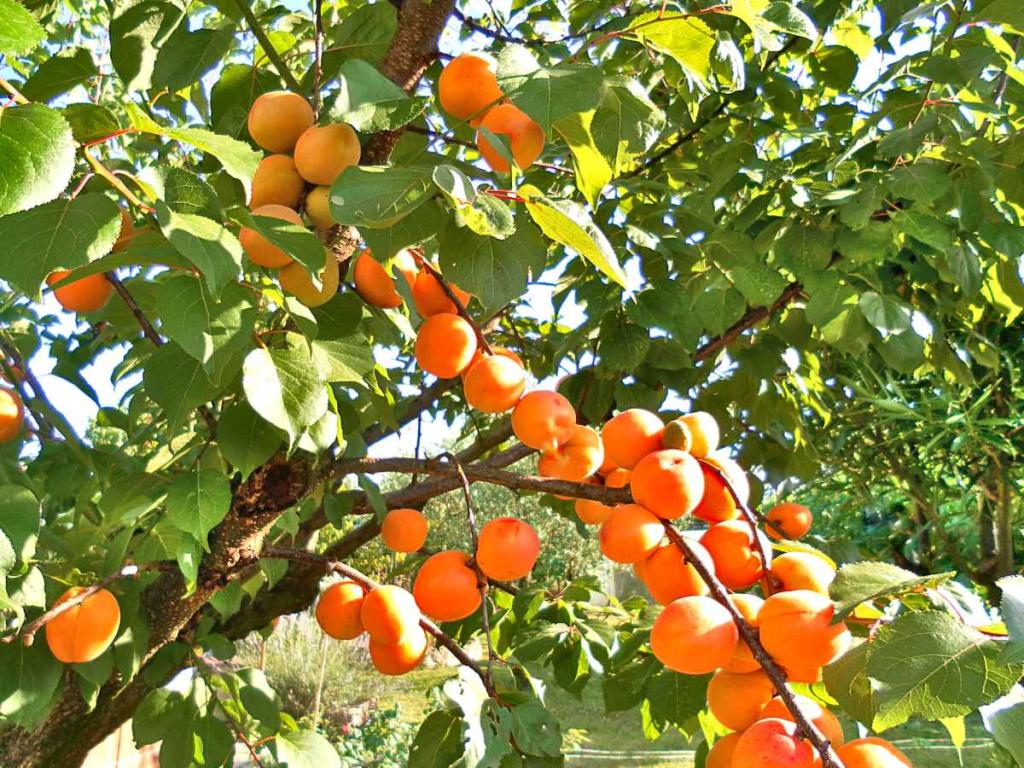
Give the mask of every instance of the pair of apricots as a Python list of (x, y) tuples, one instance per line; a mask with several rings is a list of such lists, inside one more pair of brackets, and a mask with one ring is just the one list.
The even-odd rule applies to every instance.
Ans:
[[(529, 524), (511, 517), (499, 517), (487, 523), (480, 531), (474, 559), (460, 550), (447, 550), (431, 555), (418, 570), (411, 594), (397, 585), (386, 585), (367, 590), (358, 582), (347, 579), (332, 584), (321, 594), (315, 609), (316, 618), (323, 631), (332, 638), (350, 640), (367, 633), (371, 660), (377, 670), (386, 675), (405, 674), (418, 666), (427, 651), (428, 640), (421, 621), (423, 615), (440, 622), (457, 621), (472, 615), (480, 606), (482, 598), (479, 572), (486, 578), (508, 580), (523, 578), (532, 570), (540, 550), (540, 538)], [(394, 509), (386, 515), (382, 524), (382, 536), (387, 547), (398, 552), (415, 552), (424, 545), (429, 526), (422, 513), (413, 509)]]

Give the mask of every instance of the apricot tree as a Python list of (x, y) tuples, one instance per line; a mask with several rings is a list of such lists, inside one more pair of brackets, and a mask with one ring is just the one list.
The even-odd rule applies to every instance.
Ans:
[[(964, 563), (999, 586), (984, 622), (959, 609), (951, 571), (919, 574), (886, 562), (851, 562), (849, 543), (812, 539), (814, 509), (765, 501), (788, 480), (812, 481), (826, 464), (856, 475), (865, 464), (921, 488), (922, 444), (907, 436), (895, 452), (875, 433), (880, 397), (866, 415), (846, 403), (869, 393), (868, 382), (929, 384), (901, 407), (918, 414), (938, 388), (991, 382), (995, 424), (972, 410), (971, 421), (997, 433), (1014, 409), (1013, 361), (1024, 294), (1020, 271), (1024, 7), (1014, 0), (742, 0), (659, 4), (524, 2), (477, 19), (453, 0), (283, 6), (245, 0), (185, 5), (172, 0), (106, 3), (0, 0), (0, 363), (0, 761), (5, 766), (79, 765), (93, 746), (130, 719), (138, 744), (161, 742), (161, 766), (227, 765), (241, 744), (255, 765), (338, 765), (331, 744), (287, 715), (258, 669), (223, 670), (208, 660), (233, 657), (235, 641), (309, 608), (332, 639), (367, 636), (372, 663), (385, 676), (413, 670), (434, 643), (461, 665), (411, 747), (412, 766), (559, 765), (564, 761), (559, 724), (545, 706), (540, 669), (570, 693), (600, 684), (608, 711), (635, 710), (647, 736), (673, 728), (704, 738), (697, 760), (713, 768), (910, 765), (884, 735), (847, 740), (833, 709), (878, 735), (913, 718), (943, 722), (955, 740), (979, 707), (999, 746), (1023, 764), (1024, 589), (1014, 569), (1014, 435), (995, 443), (1000, 534), (989, 549), (998, 565)], [(611, 561), (634, 569), (653, 599), (607, 600), (592, 577), (553, 591), (529, 575), (546, 542), (511, 509), (481, 525), (473, 486), (485, 483), (535, 495)], [(437, 552), (430, 546), (430, 500), (455, 493), (465, 518), (463, 547)], [(364, 574), (349, 561), (376, 537), (408, 556), (406, 573)], [(96, 403), (87, 432), (40, 373), (51, 359), (52, 372)], [(426, 457), (414, 435), (423, 424), (448, 431), (458, 450)], [(827, 438), (838, 413), (863, 437), (853, 448)], [(385, 472), (410, 480), (385, 494), (373, 478)], [(119, 396), (96, 393), (97, 364)], [(477, 659), (463, 647), (478, 636), (486, 651)]]

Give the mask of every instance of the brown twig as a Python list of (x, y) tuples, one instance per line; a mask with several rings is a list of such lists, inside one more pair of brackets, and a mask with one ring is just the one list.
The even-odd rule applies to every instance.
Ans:
[(114, 272), (107, 272), (105, 277), (128, 308), (136, 320), (146, 338), (150, 340), (156, 347), (163, 346), (164, 342), (131, 294)]
[(312, 93), (312, 105), (315, 119), (319, 119), (321, 106), (321, 89), (323, 70), (322, 71), (323, 39), (324, 35), (322, 13), (322, 0), (314, 0), (314, 59)]
[(769, 307), (754, 307), (747, 310), (743, 317), (720, 335), (698, 348), (694, 356), (694, 361), (698, 362), (710, 357), (727, 346), (744, 332), (760, 322), (769, 319), (794, 301), (801, 295), (803, 288), (801, 283), (794, 281), (788, 285), (778, 299)]
[(287, 85), (294, 93), (301, 93), (302, 88), (287, 66), (263, 29), (247, 0), (233, 0), (242, 14), (266, 55)]
[(418, 265), (429, 273), (439, 284), (446, 295), (456, 308), (458, 314), (471, 325), (475, 333), (478, 345), (487, 355), (493, 355), (493, 351), (488, 342), (480, 326), (468, 311), (460, 299), (455, 293), (440, 271), (435, 268), (421, 253), (411, 250)]

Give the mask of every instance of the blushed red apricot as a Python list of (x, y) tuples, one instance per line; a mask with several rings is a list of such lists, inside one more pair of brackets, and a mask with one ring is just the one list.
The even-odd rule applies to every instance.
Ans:
[(779, 582), (783, 591), (802, 590), (810, 590), (827, 595), (831, 584), (836, 576), (835, 568), (820, 556), (805, 552), (786, 552), (774, 559), (771, 566), (771, 573)]
[(577, 424), (573, 430), (572, 435), (553, 450), (544, 452), (538, 462), (538, 472), (543, 477), (549, 477), (576, 482), (580, 482), (596, 473), (603, 460), (603, 446), (597, 433), (589, 427)]
[(391, 645), (396, 644), (417, 627), (421, 617), (417, 603), (409, 592), (395, 585), (381, 585), (368, 593), (364, 598), (360, 615), (363, 626), (373, 639), (382, 644)]
[[(249, 228), (243, 227), (239, 234), (239, 239), (250, 260), (257, 265), (269, 268), (279, 268), (291, 263), (293, 259), (280, 248), (272, 243), (258, 232)], [(254, 209), (251, 213), (255, 216), (263, 216), (282, 220), (302, 227), (302, 221), (299, 215), (292, 209), (281, 205), (265, 205)]]
[[(755, 630), (758, 626), (758, 615), (764, 601), (759, 596), (748, 593), (736, 593), (729, 596), (730, 601), (749, 625)], [(727, 671), (741, 673), (753, 672), (760, 667), (747, 643), (740, 637), (734, 655), (723, 668)]]
[[(99, 657), (112, 643), (120, 626), (121, 615), (119, 605), (113, 594), (105, 589), (99, 589), (87, 597), (80, 603), (59, 614), (45, 624), (46, 640), (53, 656), (63, 663), (87, 663)], [(73, 587), (60, 596), (54, 603), (54, 608), (86, 591), (86, 587)]]
[(476, 555), (477, 564), (486, 576), (492, 579), (510, 581), (525, 577), (533, 568), (540, 551), (540, 539), (534, 528), (527, 523), (512, 517), (499, 517), (490, 521), (480, 530)]
[(667, 424), (663, 436), (663, 447), (683, 450), (698, 458), (705, 458), (717, 449), (720, 438), (720, 434), (717, 422), (711, 414), (702, 411), (698, 411), (678, 418)]
[(729, 520), (712, 526), (703, 534), (700, 540), (713, 559), (718, 577), (728, 587), (735, 590), (746, 589), (758, 581), (764, 574), (764, 565), (751, 528), (745, 520)]
[(0, 387), (0, 443), (12, 442), (20, 434), (24, 421), (24, 406), (18, 393), (14, 390)]
[(747, 673), (734, 673), (719, 669), (712, 678), (707, 688), (707, 698), (708, 708), (718, 721), (731, 730), (744, 731), (760, 718), (762, 710), (771, 700), (775, 694), (774, 685), (762, 669)]
[[(113, 292), (113, 286), (106, 278), (104, 274), (92, 274), (52, 290), (54, 295), (60, 305), (66, 310), (85, 313), (97, 311), (105, 306)], [(50, 274), (47, 278), (48, 285), (52, 285), (68, 277), (73, 272), (66, 270), (59, 270)]]
[(876, 737), (867, 737), (851, 741), (838, 749), (837, 754), (846, 768), (913, 768), (908, 757), (887, 740)]
[(294, 261), (281, 267), (277, 274), (283, 290), (294, 296), (304, 305), (311, 308), (319, 307), (328, 302), (337, 294), (340, 277), (340, 272), (338, 262), (332, 253), (328, 252), (325, 255), (325, 265), (319, 276), (320, 284), (319, 288), (314, 284), (310, 273), (303, 264)]
[(734, 766), (748, 768), (812, 768), (816, 756), (810, 744), (799, 736), (795, 724), (781, 719), (770, 718), (758, 721), (747, 729), (737, 743), (733, 758)]
[[(612, 512), (613, 507), (594, 500), (577, 498), (575, 502), (575, 511), (580, 520), (586, 524), (593, 525), (603, 523)], [(631, 474), (630, 470), (618, 468), (608, 473), (605, 478), (603, 485), (609, 488), (622, 488), (628, 485)], [(594, 482), (598, 482), (596, 478), (592, 478)]]
[(371, 636), (369, 643), (369, 654), (374, 667), (382, 674), (393, 676), (405, 674), (419, 666), (426, 654), (428, 647), (428, 639), (423, 629), (417, 626), (397, 643), (393, 644), (382, 643)]
[(759, 613), (760, 639), (766, 650), (783, 666), (803, 669), (824, 666), (832, 662), (845, 651), (849, 644), (850, 634), (845, 623), (831, 624), (835, 609), (831, 600), (822, 594), (806, 590), (775, 593), (766, 600)]
[(472, 364), (463, 375), (464, 391), (467, 403), (472, 407), (484, 413), (499, 413), (512, 409), (520, 399), (526, 386), (526, 373), (522, 365), (512, 358), (494, 353)]
[[(833, 713), (812, 699), (798, 694), (794, 694), (797, 705), (803, 715), (816, 726), (835, 748), (844, 744), (845, 737), (840, 722)], [(793, 715), (780, 697), (776, 696), (764, 706), (758, 719), (776, 718), (794, 722)]]
[[(524, 112), (514, 105), (508, 103), (498, 105), (489, 109), (480, 122), (480, 127), (495, 135), (505, 137), (518, 168), (525, 170), (537, 160), (544, 148), (545, 136), (543, 129)], [(509, 173), (510, 164), (491, 143), (482, 131), (478, 130), (476, 141), (479, 151), (489, 166), (498, 173)]]
[(344, 123), (334, 123), (321, 126), (313, 126), (305, 130), (297, 140), (294, 150), (294, 162), (299, 172), (304, 179), (312, 184), (330, 186), (345, 169), (359, 163), (361, 152), (358, 136), (351, 126)]
[(249, 204), (251, 208), (256, 208), (269, 204), (279, 205), (292, 208), (297, 206), (306, 184), (296, 168), (294, 161), (290, 156), (282, 154), (272, 154), (264, 158), (258, 166), (252, 181), (252, 191)]
[[(437, 314), (456, 314), (458, 310), (455, 304), (445, 292), (439, 280), (427, 270), (421, 268), (417, 274), (412, 285), (412, 293), (414, 304), (421, 317), (427, 318)], [(464, 307), (468, 306), (472, 295), (450, 282), (449, 287)]]
[(742, 734), (738, 733), (731, 733), (716, 740), (709, 751), (705, 761), (705, 768), (733, 768), (733, 758), (736, 746)]
[[(692, 564), (688, 562), (682, 551), (673, 544), (666, 544), (658, 548), (647, 557), (643, 564), (641, 577), (655, 601), (663, 605), (667, 605), (677, 599), (688, 596), (708, 594), (708, 587)], [(713, 571), (713, 564), (710, 557), (700, 544), (690, 541), (690, 546), (708, 569)]]
[(383, 266), (374, 258), (369, 250), (364, 250), (356, 258), (353, 270), (353, 280), (357, 291), (362, 299), (370, 304), (379, 308), (396, 308), (402, 305), (402, 299), (397, 290), (394, 281)]
[(269, 152), (284, 153), (291, 152), (299, 138), (314, 122), (314, 113), (309, 103), (300, 95), (285, 91), (275, 91), (260, 95), (253, 103), (248, 114), (248, 131), (253, 140), (261, 147)]
[(783, 538), (775, 528), (781, 528), (787, 538), (791, 540), (798, 540), (809, 532), (813, 523), (813, 514), (806, 506), (793, 502), (782, 502), (771, 509), (766, 516), (769, 522), (776, 525), (766, 525), (766, 530), (769, 536), (775, 539)]
[(486, 53), (468, 52), (453, 58), (443, 69), (438, 81), (438, 98), (444, 110), (459, 120), (468, 120), (476, 116), (504, 95), (496, 79), (496, 60)]

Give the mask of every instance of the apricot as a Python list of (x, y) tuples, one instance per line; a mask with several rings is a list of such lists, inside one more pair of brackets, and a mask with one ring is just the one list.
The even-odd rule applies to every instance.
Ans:
[(16, 391), (0, 387), (0, 443), (10, 442), (17, 438), (21, 431), (24, 421), (24, 407), (21, 399)]
[(305, 183), (298, 171), (292, 158), (283, 154), (274, 154), (266, 157), (260, 162), (252, 181), (252, 190), (249, 208), (257, 208), (267, 204), (271, 204), (294, 208), (298, 205)]
[(316, 605), (315, 612), (316, 619), (324, 633), (335, 639), (351, 640), (362, 634), (364, 630), (360, 616), (365, 593), (361, 585), (351, 580), (343, 580), (330, 585), (321, 595)]
[(268, 151), (278, 153), (286, 153), (292, 151), (301, 135), (314, 124), (314, 114), (312, 108), (304, 98), (297, 94), (285, 91), (276, 91), (260, 95), (252, 104), (248, 117), (248, 130), (251, 137), (259, 146)]
[(496, 354), (487, 356), (469, 367), (463, 378), (466, 401), (472, 407), (484, 413), (499, 413), (512, 409), (520, 399), (526, 386), (526, 373), (521, 364), (506, 356)]
[(815, 760), (814, 750), (806, 740), (800, 738), (795, 724), (785, 720), (773, 718), (757, 721), (746, 730), (737, 743), (733, 757), (733, 765), (737, 767), (752, 768), (812, 768)]
[(121, 223), (118, 237), (113, 246), (111, 252), (120, 252), (127, 249), (135, 235), (135, 230), (134, 223), (129, 213), (122, 208), (119, 212)]
[(381, 527), (383, 540), (386, 547), (394, 552), (410, 553), (419, 550), (426, 540), (428, 532), (428, 523), (426, 517), (419, 510), (408, 508), (397, 508), (389, 511), (385, 516)]
[[(239, 239), (250, 260), (255, 264), (268, 268), (278, 268), (292, 263), (293, 259), (279, 247), (273, 244), (257, 231), (244, 227), (239, 232)], [(303, 227), (302, 221), (298, 214), (290, 208), (279, 205), (263, 205), (251, 211), (253, 215), (279, 219)]]
[[(455, 304), (445, 292), (439, 280), (426, 269), (420, 269), (412, 285), (412, 293), (414, 304), (421, 317), (427, 318), (437, 314), (456, 314), (458, 310)], [(450, 282), (449, 287), (465, 308), (470, 302), (472, 295)]]
[(740, 513), (733, 496), (726, 487), (717, 470), (706, 464), (700, 464), (704, 482), (704, 492), (699, 502), (693, 511), (694, 516), (712, 524), (735, 519), (739, 517)]
[(689, 454), (679, 450), (666, 449), (656, 451), (644, 457), (634, 468), (630, 481), (630, 487), (635, 500), (664, 519), (674, 519), (689, 513), (696, 507), (704, 492), (704, 479), (699, 462)]
[(534, 528), (527, 523), (512, 517), (499, 517), (490, 521), (480, 530), (476, 555), (476, 562), (485, 575), (492, 579), (511, 581), (525, 577), (533, 568), (540, 552), (540, 539)]
[(663, 447), (683, 450), (698, 458), (705, 458), (717, 449), (720, 438), (720, 432), (717, 422), (711, 414), (702, 411), (698, 411), (680, 417), (666, 424), (663, 436)]
[(708, 753), (705, 760), (705, 768), (733, 768), (733, 757), (736, 746), (742, 734), (738, 733), (731, 733), (718, 739), (711, 748)]
[[(575, 499), (575, 512), (582, 522), (590, 525), (603, 523), (612, 512), (613, 507), (594, 500), (584, 499)], [(608, 473), (603, 483), (606, 488), (625, 488), (629, 482), (632, 471), (618, 468)]]
[(766, 515), (768, 521), (776, 525), (766, 525), (766, 531), (771, 538), (778, 539), (784, 538), (776, 529), (781, 529), (787, 539), (794, 540), (800, 539), (810, 531), (813, 521), (813, 515), (809, 509), (803, 505), (793, 502), (783, 502), (773, 507)]
[(574, 482), (579, 482), (596, 473), (603, 460), (603, 447), (599, 436), (591, 427), (576, 425), (571, 436), (552, 451), (547, 451), (542, 454), (538, 462), (538, 472), (543, 477), (551, 477)]
[[(798, 708), (807, 720), (811, 721), (831, 743), (835, 747), (842, 745), (845, 739), (841, 724), (833, 713), (812, 699), (798, 694), (794, 695)], [(763, 708), (758, 719), (775, 718), (794, 722), (793, 716), (782, 699), (776, 695)]]
[(745, 673), (736, 673), (720, 670), (712, 677), (707, 690), (707, 701), (709, 710), (720, 723), (733, 730), (744, 731), (760, 718), (762, 709), (769, 703), (775, 694), (774, 684), (762, 670)]
[(496, 62), (494, 58), (484, 53), (465, 53), (454, 58), (444, 67), (438, 80), (438, 98), (444, 110), (459, 120), (469, 120), (503, 97), (503, 93), (496, 79)]
[(330, 186), (345, 169), (358, 164), (361, 156), (361, 149), (358, 137), (352, 127), (344, 123), (334, 123), (321, 126), (313, 126), (306, 129), (299, 138), (294, 149), (294, 162), (303, 179), (313, 184)]
[(293, 262), (282, 267), (278, 274), (282, 289), (294, 296), (304, 305), (311, 308), (319, 307), (328, 302), (337, 294), (340, 280), (339, 265), (334, 255), (326, 252), (325, 268), (319, 274), (320, 284), (319, 288), (314, 285), (311, 275), (304, 265), (298, 262)]
[(637, 504), (623, 504), (615, 507), (602, 525), (599, 534), (599, 542), (602, 552), (608, 559), (621, 563), (634, 563), (644, 560), (653, 553), (660, 543), (665, 533), (662, 523), (652, 512)]
[(764, 574), (764, 565), (751, 528), (744, 520), (729, 520), (711, 526), (702, 536), (700, 541), (710, 554), (715, 564), (716, 573), (724, 585), (735, 590), (746, 589), (758, 581)]
[(788, 680), (795, 683), (814, 684), (822, 682), (822, 667), (809, 666), (783, 667)]
[(414, 257), (407, 248), (398, 252), (394, 258), (394, 264), (410, 289), (412, 288), (419, 270)]
[[(520, 356), (513, 350), (503, 347), (491, 345), (491, 350), (494, 355), (498, 355), (509, 358), (517, 363), (525, 369), (525, 366)], [(478, 362), (486, 357), (487, 353), (479, 346), (467, 369), (462, 373), (463, 383), (469, 370)]]
[[(708, 594), (708, 588), (697, 571), (678, 547), (672, 544), (667, 544), (658, 548), (647, 557), (643, 564), (641, 577), (654, 599), (662, 605), (666, 605), (682, 597)], [(695, 542), (690, 542), (691, 547), (707, 568), (714, 569), (710, 557), (703, 548)]]
[(750, 495), (750, 484), (746, 473), (739, 463), (727, 455), (724, 450), (720, 450), (706, 456), (702, 461), (720, 470), (725, 479), (729, 482), (736, 494), (743, 503), (748, 502)]
[(607, 476), (612, 472), (619, 468), (617, 464), (609, 457), (608, 452), (606, 447), (605, 454), (605, 458), (601, 466), (597, 473), (603, 477)]
[(662, 421), (656, 414), (642, 409), (634, 408), (622, 412), (614, 416), (604, 424), (601, 435), (606, 454), (616, 466), (632, 470), (644, 457), (661, 449), (661, 444), (664, 425)]
[[(537, 160), (544, 148), (545, 136), (543, 129), (524, 112), (513, 105), (507, 103), (497, 105), (489, 110), (482, 119), (479, 126), (496, 135), (505, 137), (516, 164), (521, 170), (525, 170)], [(476, 141), (479, 151), (492, 170), (499, 173), (508, 173), (511, 165), (487, 139), (482, 132), (478, 131)]]
[(307, 194), (304, 205), (306, 215), (317, 230), (325, 231), (330, 229), (336, 224), (331, 213), (329, 203), (329, 196), (330, 188), (326, 186), (317, 186)]
[[(103, 274), (94, 274), (79, 279), (53, 290), (53, 294), (58, 302), (64, 309), (75, 312), (87, 313), (97, 311), (105, 306), (113, 291), (113, 287)], [(62, 280), (72, 273), (67, 270), (59, 270), (50, 274), (47, 278), (47, 284), (52, 285)]]
[(394, 676), (405, 674), (419, 666), (426, 654), (428, 647), (428, 640), (425, 632), (421, 627), (416, 627), (397, 643), (393, 644), (382, 643), (372, 637), (369, 642), (369, 652), (371, 660), (376, 670), (385, 675)]
[[(45, 625), (46, 640), (53, 656), (63, 663), (87, 663), (99, 657), (112, 643), (119, 629), (121, 616), (118, 602), (112, 593), (105, 589), (99, 589), (87, 597), (80, 603), (56, 616)], [(58, 606), (84, 592), (86, 587), (73, 587), (61, 595), (53, 605)]]
[(699, 675), (708, 673), (723, 666), (733, 655), (738, 638), (737, 629), (728, 611), (712, 598), (701, 596), (682, 597), (668, 605), (657, 618), (651, 631), (650, 642), (652, 652), (668, 668), (683, 674)]
[(783, 666), (804, 669), (811, 667), (822, 667), (830, 663), (845, 651), (849, 643), (850, 635), (845, 623), (831, 624), (835, 609), (831, 599), (821, 594), (807, 589), (776, 593), (767, 599), (759, 612), (760, 639), (766, 650)]
[[(758, 615), (764, 601), (757, 595), (746, 593), (737, 593), (729, 596), (730, 601), (749, 625), (755, 630), (758, 626)], [(749, 673), (761, 668), (745, 640), (740, 636), (734, 655), (727, 664), (723, 667), (726, 671), (740, 673)]]
[(388, 273), (385, 267), (374, 258), (369, 250), (364, 250), (356, 257), (353, 270), (353, 278), (356, 290), (364, 301), (373, 306), (380, 308), (396, 308), (402, 305), (403, 301), (396, 288), (394, 281)]
[(907, 756), (887, 740), (876, 737), (867, 737), (851, 741), (837, 749), (837, 755), (842, 761), (846, 768), (912, 768), (912, 764)]
[(546, 390), (536, 390), (523, 396), (513, 410), (511, 421), (514, 433), (523, 444), (531, 448), (546, 452), (555, 450), (559, 445), (568, 441), (575, 433), (576, 415), (572, 406), (566, 398), (557, 392)]
[(446, 550), (433, 555), (424, 562), (416, 576), (413, 587), (413, 595), (421, 611), (435, 620), (444, 622), (457, 621), (470, 616), (480, 607), (481, 601), (478, 574), (469, 564), (469, 554), (456, 550)]
[(787, 552), (775, 558), (772, 562), (770, 572), (780, 582), (782, 591), (809, 590), (828, 595), (830, 586), (836, 575), (835, 569), (824, 559), (813, 554), (802, 552)]
[(420, 327), (415, 344), (415, 357), (421, 368), (439, 378), (454, 378), (464, 371), (472, 359), (477, 347), (477, 340), (474, 329), (468, 322), (458, 315), (440, 314), (428, 318)]
[(406, 590), (394, 585), (382, 585), (372, 590), (364, 597), (360, 615), (362, 625), (372, 638), (381, 644), (392, 645), (399, 643), (404, 637), (417, 628), (421, 617), (420, 611), (413, 596)]

